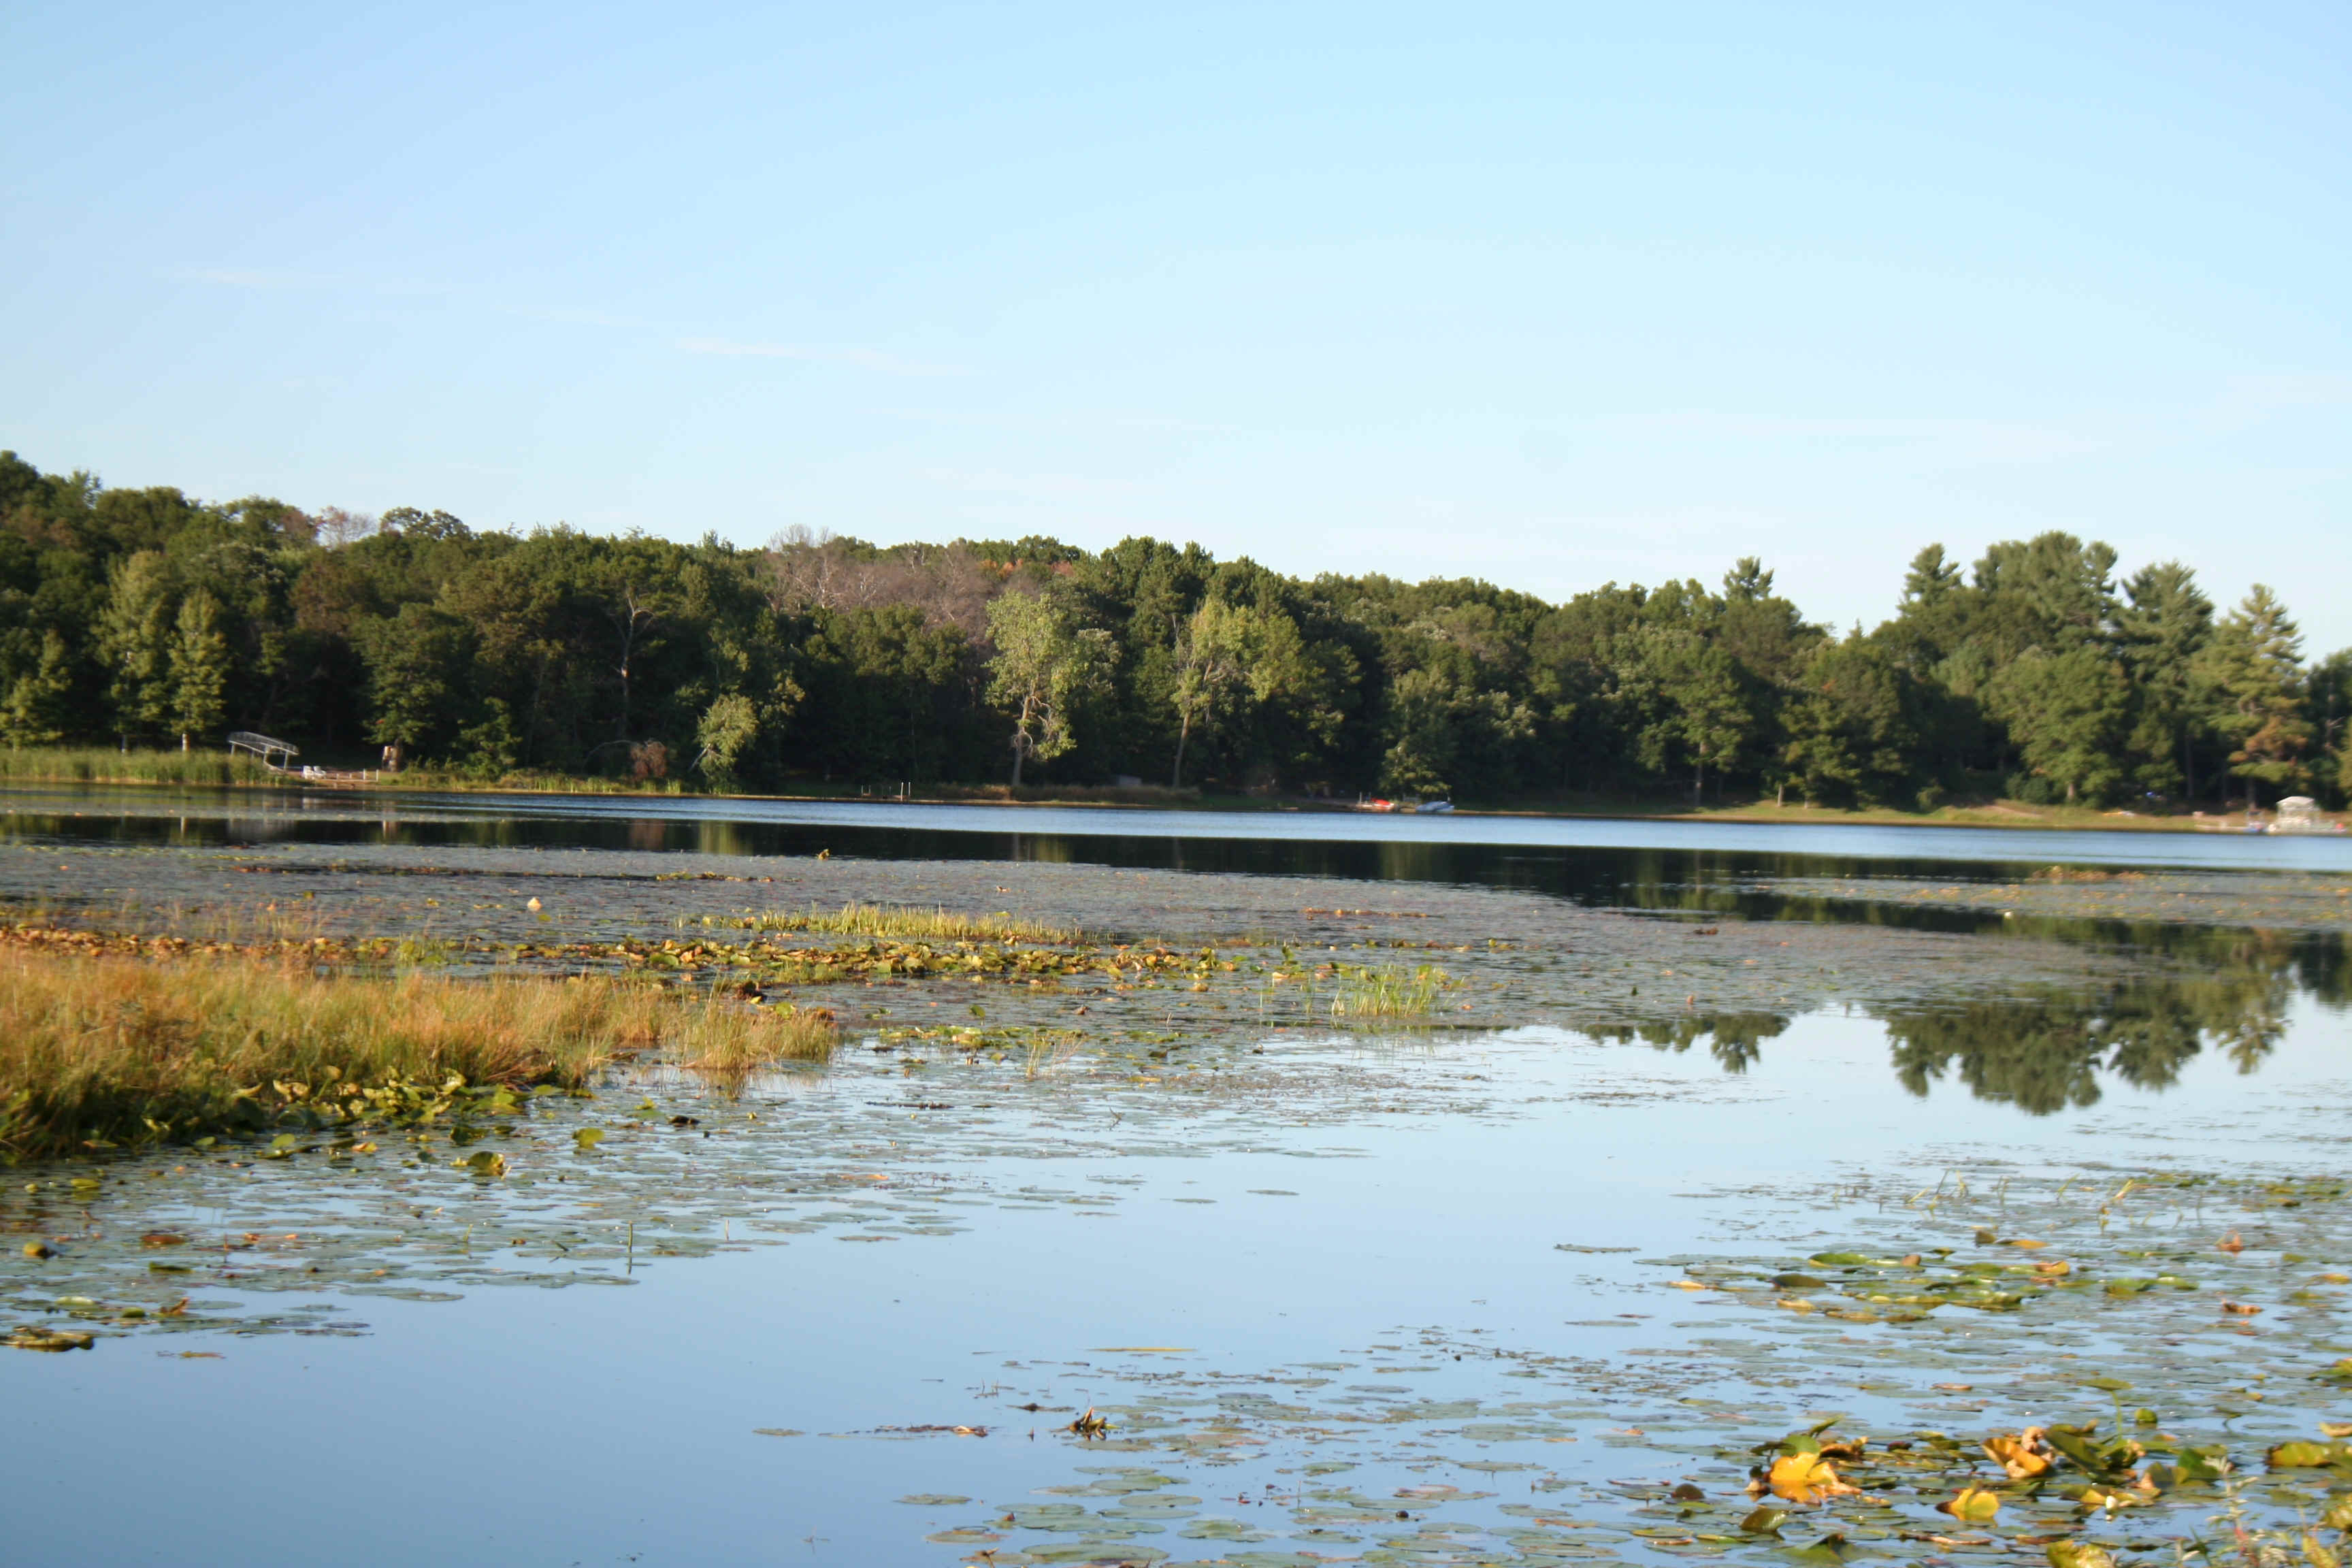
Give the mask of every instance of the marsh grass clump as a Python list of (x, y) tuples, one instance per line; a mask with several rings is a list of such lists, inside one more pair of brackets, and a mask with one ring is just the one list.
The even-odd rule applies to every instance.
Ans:
[(1083, 1038), (1074, 1032), (1064, 1030), (1045, 1030), (1035, 1033), (1027, 1040), (1024, 1050), (1024, 1076), (1032, 1079), (1054, 1070), (1076, 1057)]
[(268, 1126), (283, 1121), (392, 1119), (437, 1100), (408, 1092), (418, 1086), (581, 1087), (613, 1059), (698, 1037), (718, 1013), (741, 1010), (737, 1004), (684, 998), (627, 979), (331, 975), (296, 964), (214, 955), (166, 961), (0, 950), (0, 1162)]
[(1065, 945), (1081, 942), (1084, 933), (1014, 917), (1008, 911), (974, 915), (953, 912), (941, 908), (924, 909), (880, 905), (851, 900), (836, 911), (824, 911), (813, 903), (807, 910), (768, 910), (747, 916), (735, 922), (745, 929), (772, 931), (801, 931), (893, 940), (1017, 942)]
[(830, 1008), (755, 1007), (730, 1005), (715, 998), (690, 1012), (674, 1043), (685, 1065), (725, 1083), (739, 1086), (753, 1072), (782, 1062), (816, 1064), (829, 1061), (839, 1041), (839, 1026)]
[(1330, 1005), (1331, 1017), (1341, 1023), (1423, 1019), (1432, 1014), (1450, 978), (1444, 970), (1432, 965), (1419, 965), (1408, 972), (1400, 968), (1343, 965), (1337, 969), (1338, 991)]

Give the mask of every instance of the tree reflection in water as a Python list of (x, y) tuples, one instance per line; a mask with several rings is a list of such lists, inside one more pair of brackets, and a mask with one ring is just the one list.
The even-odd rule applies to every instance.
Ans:
[[(2255, 1072), (2284, 1038), (2294, 997), (2304, 992), (2332, 1011), (2352, 1005), (2352, 938), (2342, 934), (2175, 930), (2168, 933), (2147, 974), (2074, 989), (2044, 984), (1961, 1005), (1876, 1005), (1865, 1011), (1886, 1027), (1896, 1080), (1917, 1097), (1949, 1079), (1978, 1098), (2043, 1114), (2095, 1104), (2109, 1080), (2144, 1090), (2169, 1088), (2202, 1052), (2218, 1050), (2242, 1073)], [(1724, 1070), (1740, 1073), (1761, 1059), (1762, 1045), (1789, 1028), (1790, 1015), (1738, 1013), (1689, 1016), (1585, 1032), (1592, 1038), (1684, 1052), (1703, 1041)]]

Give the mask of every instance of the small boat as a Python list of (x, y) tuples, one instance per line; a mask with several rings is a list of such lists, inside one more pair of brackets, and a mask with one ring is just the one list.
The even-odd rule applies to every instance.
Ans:
[(1450, 799), (1421, 803), (1417, 808), (1420, 814), (1452, 814), (1455, 808)]
[(1393, 813), (1402, 810), (1410, 810), (1411, 806), (1400, 806), (1397, 803), (1382, 798), (1360, 798), (1354, 808), (1360, 811), (1377, 813)]

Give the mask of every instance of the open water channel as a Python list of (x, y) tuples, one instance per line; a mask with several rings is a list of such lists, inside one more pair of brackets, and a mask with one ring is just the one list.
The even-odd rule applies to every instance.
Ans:
[[(620, 942), (688, 944), (761, 910), (862, 900), (1024, 914), (1132, 949), (1215, 955), (1193, 975), (945, 981), (882, 971), (808, 988), (851, 1026), (834, 1065), (719, 1087), (656, 1063), (625, 1069), (589, 1100), (550, 1097), (453, 1142), (155, 1150), (0, 1172), (0, 1318), (98, 1329), (89, 1352), (0, 1355), (0, 1556), (11, 1562), (1463, 1563), (1610, 1561), (2036, 1562), (2068, 1541), (2169, 1562), (2177, 1543), (2316, 1521), (2352, 1483), (2352, 1453), (2273, 1467), (2265, 1455), (2352, 1418), (2352, 1198), (2344, 1183), (2352, 1094), (2352, 846), (2327, 840), (1538, 821), (86, 790), (0, 795), (0, 895), (21, 918), (152, 933), (299, 917), (331, 934), (397, 936), (440, 964), (584, 965)], [(1416, 1026), (1339, 1028), (1315, 985), (1351, 965), (1442, 970), (1443, 1002)], [(1982, 1439), (2064, 1422), (2140, 1445), (2110, 1473), (2055, 1461), (2046, 1477), (2006, 1483)], [(1856, 1491), (1808, 1501), (1748, 1489), (1778, 1441), (1820, 1426)], [(1969, 1480), (2000, 1483), (2001, 1507), (1972, 1520), (1936, 1510)], [(463, 1164), (467, 1147), (503, 1152), (501, 1177)]]

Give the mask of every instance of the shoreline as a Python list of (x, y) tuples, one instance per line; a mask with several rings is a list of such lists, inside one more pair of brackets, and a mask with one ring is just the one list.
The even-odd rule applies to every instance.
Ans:
[[(898, 795), (838, 792), (727, 793), (593, 784), (585, 780), (485, 782), (433, 776), (410, 783), (390, 778), (366, 783), (293, 777), (205, 781), (58, 773), (19, 773), (0, 777), (0, 787), (63, 785), (278, 792), (501, 795), (606, 800), (616, 798), (866, 805), (948, 805), (1270, 814), (1368, 815), (1347, 804), (1297, 797), (1204, 796), (1197, 792), (1079, 785), (1066, 791), (1013, 795), (1008, 785), (950, 786), (953, 792)], [(1533, 820), (1717, 823), (2133, 833), (2248, 833), (2245, 812), (2144, 815), (2127, 810), (2028, 805), (2006, 801), (1974, 806), (1945, 806), (1929, 815), (1888, 808), (1784, 806), (1759, 801), (1709, 808), (1644, 808), (1637, 803), (1598, 803), (1588, 808), (1524, 805), (1458, 805), (1448, 816)], [(2351, 813), (2323, 813), (2323, 820), (2344, 825)]]

